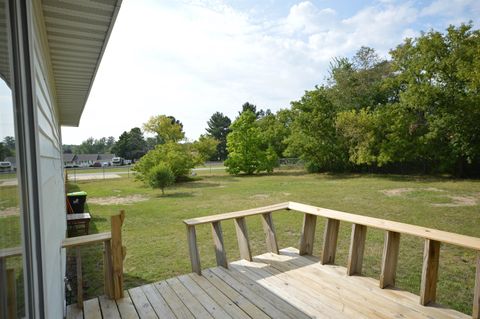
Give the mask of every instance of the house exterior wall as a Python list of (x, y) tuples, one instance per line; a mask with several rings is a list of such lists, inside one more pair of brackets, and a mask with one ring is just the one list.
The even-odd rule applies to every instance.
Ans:
[(53, 78), (42, 10), (40, 6), (40, 1), (32, 1), (30, 12), (32, 18), (30, 28), (30, 49), (34, 111), (36, 115), (35, 119), (37, 127), (37, 154), (40, 196), (40, 217), (43, 277), (44, 286), (45, 318), (62, 318), (64, 313), (64, 289), (65, 257), (64, 253), (60, 248), (66, 232), (65, 203), (65, 191), (63, 175), (62, 149), (58, 109), (55, 96), (55, 84)]

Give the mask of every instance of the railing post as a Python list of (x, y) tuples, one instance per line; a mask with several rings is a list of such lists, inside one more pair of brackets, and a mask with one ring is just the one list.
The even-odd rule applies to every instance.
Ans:
[(476, 267), (475, 283), (474, 294), (473, 305), (472, 318), (475, 319), (480, 319), (480, 251), (477, 252)]
[(400, 238), (400, 233), (391, 231), (387, 231), (385, 234), (383, 255), (382, 256), (382, 260), (380, 280), (380, 288), (385, 288), (390, 286), (394, 288), (395, 284), (396, 270), (398, 261)]
[(122, 233), (121, 229), (125, 218), (125, 213), (122, 209), (118, 215), (111, 216), (111, 240), (113, 275), (112, 273), (113, 280), (112, 284), (113, 290), (113, 299), (117, 300), (118, 299), (123, 298), (124, 294), (123, 283), (123, 261), (125, 257), (126, 252), (126, 248), (122, 244)]
[(228, 268), (228, 264), (226, 255), (226, 251), (224, 246), (223, 235), (220, 221), (216, 221), (218, 222), (212, 222), (212, 233), (215, 249), (215, 250), (217, 265), (226, 268)]
[(313, 248), (314, 240), (317, 217), (318, 216), (306, 213), (304, 215), (302, 231), (300, 240), (299, 255), (313, 255)]
[(424, 306), (436, 301), (436, 289), (438, 277), (439, 260), (440, 246), (440, 242), (433, 240), (425, 239), (422, 273), (421, 284), (420, 299), (420, 303)]
[(0, 258), (0, 319), (7, 319), (8, 317), (8, 313), (7, 309), (8, 305), (7, 294), (7, 277), (6, 262), (5, 258)]
[(77, 286), (77, 304), (78, 308), (83, 309), (83, 277), (82, 268), (81, 253), (81, 249), (78, 245), (76, 248), (76, 266)]
[(238, 217), (240, 218), (235, 218), (234, 221), (239, 249), (241, 259), (246, 259), (244, 260), (252, 261), (252, 257), (251, 252), (249, 241), (247, 228), (246, 221), (244, 217)]
[(104, 246), (104, 283), (105, 295), (110, 298), (114, 298), (113, 289), (113, 272), (112, 257), (111, 240), (107, 240), (103, 242)]
[(323, 254), (322, 252), (321, 263), (324, 264), (333, 264), (335, 260), (337, 242), (340, 222), (339, 220), (328, 218), (326, 224), (324, 233)]
[(266, 237), (266, 242), (268, 251), (279, 255), (279, 251), (276, 236), (275, 228), (273, 223), (272, 214), (270, 213), (265, 213), (263, 214), (262, 215), (262, 223), (263, 227)]
[(7, 269), (7, 288), (8, 294), (7, 298), (8, 304), (8, 317), (9, 319), (13, 319), (17, 318), (17, 303), (16, 289), (15, 270), (13, 269)]
[(366, 226), (358, 224), (353, 224), (352, 227), (350, 248), (348, 260), (347, 271), (347, 275), (351, 276), (356, 274), (359, 275), (362, 273), (362, 269), (365, 243), (367, 230)]
[(197, 275), (201, 275), (201, 267), (199, 253), (197, 243), (195, 226), (193, 226), (187, 225), (187, 234), (189, 250), (192, 272), (199, 274)]

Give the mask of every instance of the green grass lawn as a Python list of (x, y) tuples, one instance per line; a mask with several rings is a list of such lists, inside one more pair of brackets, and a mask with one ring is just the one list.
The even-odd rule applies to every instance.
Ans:
[[(223, 171), (198, 171), (194, 181), (182, 183), (168, 189), (165, 196), (161, 196), (161, 190), (152, 190), (126, 176), (119, 179), (78, 182), (70, 185), (70, 191), (81, 189), (88, 193), (88, 208), (93, 218), (91, 225), (92, 233), (110, 230), (109, 216), (123, 209), (127, 212), (124, 228), (124, 243), (128, 249), (125, 263), (125, 283), (128, 288), (190, 272), (184, 219), (262, 206), (287, 201), (294, 201), (354, 213), (419, 225), (475, 236), (479, 236), (480, 222), (480, 180), (455, 180), (447, 178), (404, 176), (306, 174), (301, 171), (281, 171), (271, 175), (236, 177), (229, 176)], [(475, 264), (475, 251), (442, 244), (440, 270), (438, 286), (438, 302), (470, 314), (473, 295)], [(423, 248), (423, 240), (409, 236), (402, 236), (399, 263), (397, 273), (397, 286), (418, 294), (420, 282)], [(286, 211), (273, 214), (280, 248), (298, 245), (302, 221), (302, 214)], [(101, 247), (84, 248), (84, 265), (89, 297), (101, 294), (103, 287)], [(379, 278), (383, 241), (383, 231), (368, 229), (364, 263), (364, 275)], [(197, 235), (203, 268), (215, 266), (215, 258), (209, 224), (197, 227)], [(266, 251), (264, 237), (259, 217), (247, 218), (253, 254), (260, 254)], [(348, 253), (351, 225), (343, 223), (340, 229), (336, 263), (345, 267)], [(222, 223), (228, 259), (232, 261), (239, 258), (233, 221)], [(317, 225), (314, 254), (320, 254), (325, 220), (319, 218)], [(128, 204), (111, 204), (116, 198), (129, 198), (133, 195), (145, 200)]]

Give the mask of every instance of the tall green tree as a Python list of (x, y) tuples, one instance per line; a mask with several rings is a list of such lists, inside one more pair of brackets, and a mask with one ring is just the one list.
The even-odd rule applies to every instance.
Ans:
[(284, 153), (287, 147), (287, 139), (291, 133), (291, 125), (293, 121), (293, 112), (287, 109), (281, 109), (275, 114), (271, 113), (268, 109), (265, 115), (257, 120), (257, 125), (260, 130), (261, 139), (264, 144), (264, 148), (271, 147), (279, 158), (284, 157)]
[(458, 27), (450, 26), (445, 33), (432, 30), (415, 39), (408, 39), (395, 49), (391, 51), (393, 68), (397, 75), (396, 80), (402, 88), (397, 108), (411, 119), (408, 124), (410, 131), (417, 134), (418, 144), (425, 145), (416, 157), (426, 160), (436, 166), (441, 170), (447, 169), (459, 175), (463, 174), (465, 167), (480, 165), (480, 95), (480, 64), (477, 59), (480, 51), (480, 30), (472, 30), (472, 24), (463, 24)]
[(182, 140), (185, 138), (185, 134), (183, 130), (183, 126), (181, 122), (177, 120), (172, 116), (160, 115), (156, 116), (152, 116), (147, 122), (143, 124), (143, 129), (147, 132), (156, 134), (157, 138), (158, 144), (161, 144), (169, 142), (177, 142)]
[(277, 157), (275, 151), (271, 148), (264, 149), (265, 144), (260, 133), (260, 130), (256, 122), (256, 114), (250, 110), (246, 110), (234, 121), (230, 127), (231, 131), (227, 138), (228, 157), (225, 163), (227, 170), (230, 174), (238, 174), (242, 172), (248, 174), (258, 173), (263, 171), (272, 172), (277, 163)]
[(211, 156), (211, 160), (224, 161), (227, 157), (227, 136), (230, 131), (231, 120), (226, 116), (219, 112), (215, 112), (207, 122), (207, 133), (218, 141), (218, 144), (216, 148), (216, 152)]
[(127, 132), (123, 132), (120, 136), (118, 140), (112, 148), (112, 152), (118, 156), (122, 157), (126, 159), (137, 159), (141, 157), (146, 153), (147, 149), (147, 144), (144, 138), (143, 133), (140, 128), (136, 127)]
[(324, 87), (317, 87), (315, 90), (307, 91), (303, 97), (298, 101), (292, 103), (292, 111), (294, 114), (294, 119), (292, 124), (291, 134), (287, 139), (288, 146), (285, 152), (288, 155), (299, 155), (301, 159), (305, 161), (307, 169), (312, 172), (335, 170), (340, 170), (346, 168), (348, 161), (348, 156), (346, 147), (342, 144), (336, 132), (336, 121), (337, 111), (328, 96), (328, 89)]
[(201, 135), (198, 140), (193, 143), (193, 149), (196, 151), (202, 162), (204, 162), (211, 158), (217, 151), (217, 147), (219, 143), (220, 142), (211, 136), (205, 135)]

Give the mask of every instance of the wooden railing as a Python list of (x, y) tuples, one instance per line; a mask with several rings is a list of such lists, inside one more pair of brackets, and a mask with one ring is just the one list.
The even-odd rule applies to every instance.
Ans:
[(83, 309), (83, 278), (81, 252), (81, 246), (103, 243), (104, 249), (103, 255), (104, 273), (104, 288), (106, 296), (113, 299), (118, 299), (123, 298), (123, 263), (126, 253), (126, 249), (122, 244), (122, 233), (121, 231), (125, 216), (124, 210), (117, 215), (111, 216), (111, 232), (107, 232), (96, 234), (74, 237), (65, 239), (62, 244), (62, 248), (69, 249), (75, 249), (76, 255), (77, 289), (77, 306)]
[(6, 261), (8, 258), (17, 257), (22, 255), (22, 251), (21, 247), (13, 247), (13, 248), (0, 249), (0, 315), (0, 319), (7, 318), (17, 318), (16, 290), (16, 282), (15, 269), (11, 268), (7, 268)]
[(399, 254), (400, 234), (412, 235), (424, 239), (424, 248), (420, 295), (420, 303), (425, 306), (436, 301), (436, 289), (438, 277), (440, 246), (442, 242), (475, 250), (477, 253), (475, 283), (472, 318), (480, 319), (480, 238), (472, 237), (449, 232), (381, 219), (353, 214), (292, 202), (288, 202), (279, 204), (247, 210), (196, 218), (185, 220), (192, 271), (201, 274), (201, 265), (196, 236), (196, 225), (211, 223), (217, 264), (227, 269), (228, 265), (221, 225), (221, 221), (234, 220), (240, 254), (241, 258), (251, 261), (252, 259), (245, 218), (249, 216), (261, 215), (264, 232), (266, 237), (267, 249), (271, 252), (278, 254), (278, 247), (272, 213), (277, 211), (290, 210), (304, 214), (303, 224), (299, 247), (299, 255), (312, 255), (317, 217), (323, 217), (327, 219), (325, 228), (322, 252), (320, 262), (324, 264), (334, 264), (340, 222), (353, 223), (352, 228), (347, 270), (348, 276), (361, 274), (366, 236), (368, 226), (385, 231), (380, 280), (380, 288), (395, 287), (396, 268)]

